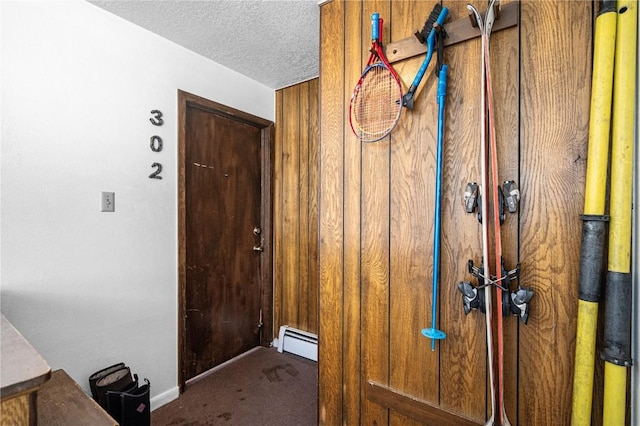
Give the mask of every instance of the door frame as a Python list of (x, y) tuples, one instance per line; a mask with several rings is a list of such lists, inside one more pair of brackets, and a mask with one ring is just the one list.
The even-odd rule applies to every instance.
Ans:
[(186, 380), (185, 357), (186, 343), (186, 199), (185, 166), (186, 140), (186, 119), (187, 107), (194, 107), (257, 127), (261, 133), (261, 219), (261, 234), (263, 238), (263, 250), (260, 263), (261, 294), (260, 299), (263, 325), (261, 333), (260, 344), (268, 348), (273, 340), (273, 262), (272, 239), (273, 226), (272, 213), (272, 203), (273, 153), (272, 144), (274, 140), (274, 122), (235, 109), (178, 89), (178, 252), (178, 380), (180, 392), (184, 391)]

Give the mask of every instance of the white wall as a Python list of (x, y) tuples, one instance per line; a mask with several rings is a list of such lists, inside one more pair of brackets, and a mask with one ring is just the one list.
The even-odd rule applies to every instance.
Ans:
[[(150, 379), (154, 408), (177, 396), (177, 89), (181, 89), (270, 120), (274, 120), (274, 91), (83, 1), (22, 2), (1, 0), (0, 4), (1, 52), (1, 250), (1, 311), (45, 358), (53, 369), (63, 368), (87, 390), (90, 373), (118, 361), (124, 361), (140, 376)], [(115, 191), (115, 213), (100, 212), (100, 191)], [(149, 138), (156, 133), (164, 139), (164, 150), (156, 154), (149, 149)], [(164, 112), (165, 125), (154, 128), (148, 119), (153, 108)], [(148, 179), (153, 161), (163, 164), (162, 180)]]

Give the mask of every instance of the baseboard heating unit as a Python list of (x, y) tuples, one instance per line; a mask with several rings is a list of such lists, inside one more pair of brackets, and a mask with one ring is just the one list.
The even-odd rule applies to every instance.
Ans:
[(278, 345), (278, 353), (286, 352), (294, 354), (317, 362), (318, 357), (318, 353), (317, 349), (318, 345), (318, 336), (314, 334), (288, 326), (281, 326), (279, 334)]

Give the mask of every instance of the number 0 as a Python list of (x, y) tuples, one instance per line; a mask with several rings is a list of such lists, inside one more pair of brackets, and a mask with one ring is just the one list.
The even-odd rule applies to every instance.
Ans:
[(162, 151), (163, 147), (163, 142), (160, 136), (155, 135), (150, 138), (150, 147), (153, 152), (158, 152)]

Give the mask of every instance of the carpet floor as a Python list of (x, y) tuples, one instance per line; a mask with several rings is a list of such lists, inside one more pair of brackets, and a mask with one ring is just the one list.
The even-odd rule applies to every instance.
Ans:
[(213, 426), (217, 425), (234, 426), (310, 426), (318, 424), (317, 417), (317, 363), (288, 353), (279, 353), (276, 349), (259, 347), (231, 361), (194, 382), (187, 385), (184, 393), (175, 400), (151, 412), (151, 426)]

